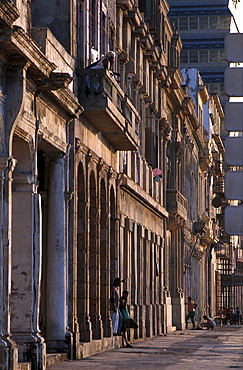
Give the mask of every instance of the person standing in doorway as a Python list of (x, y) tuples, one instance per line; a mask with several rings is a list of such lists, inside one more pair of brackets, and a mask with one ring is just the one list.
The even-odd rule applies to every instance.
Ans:
[(198, 304), (194, 302), (190, 296), (189, 295), (188, 299), (187, 303), (186, 303), (188, 307), (188, 314), (187, 314), (185, 319), (186, 323), (186, 328), (188, 328), (188, 321), (190, 318), (193, 326), (193, 329), (195, 329), (195, 319), (194, 321), (195, 315), (195, 310), (198, 305)]
[(137, 329), (138, 327), (137, 323), (130, 317), (127, 306), (127, 300), (129, 292), (126, 290), (124, 290), (121, 297), (120, 302), (120, 309), (122, 316), (122, 341), (124, 346), (125, 344), (127, 348), (133, 347), (130, 343), (129, 345), (126, 334), (126, 329), (129, 328)]
[(112, 318), (112, 325), (113, 335), (121, 335), (122, 320), (122, 316), (120, 310), (119, 303), (119, 290), (121, 283), (121, 282), (125, 282), (118, 277), (116, 278), (115, 278), (114, 282), (111, 287), (111, 293), (110, 302), (112, 314), (111, 316)]

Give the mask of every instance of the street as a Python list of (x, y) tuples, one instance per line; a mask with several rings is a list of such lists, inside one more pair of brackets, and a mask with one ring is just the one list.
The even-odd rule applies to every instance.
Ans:
[(102, 369), (106, 370), (111, 369), (117, 369), (121, 370), (136, 369), (144, 370), (151, 369), (205, 369), (226, 369), (239, 368), (243, 369), (243, 326), (235, 326), (218, 326), (213, 330), (193, 330), (177, 331), (171, 334), (165, 336), (161, 336), (145, 341), (134, 343), (132, 348), (126, 348), (124, 347), (83, 359), (82, 360), (68, 361), (49, 366), (47, 370), (71, 370)]

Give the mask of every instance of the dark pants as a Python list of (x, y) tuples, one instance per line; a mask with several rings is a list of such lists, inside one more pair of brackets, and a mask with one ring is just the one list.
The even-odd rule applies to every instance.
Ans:
[(186, 329), (188, 325), (187, 321), (188, 321), (190, 318), (193, 326), (193, 330), (195, 327), (195, 323), (194, 319), (195, 315), (195, 311), (190, 311), (192, 312), (188, 312), (188, 314), (187, 314), (185, 319), (186, 321)]

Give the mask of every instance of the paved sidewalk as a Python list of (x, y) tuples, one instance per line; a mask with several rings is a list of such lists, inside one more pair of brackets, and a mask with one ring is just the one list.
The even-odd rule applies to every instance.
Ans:
[(180, 331), (141, 342), (135, 343), (132, 348), (121, 348), (106, 352), (80, 360), (68, 361), (49, 366), (48, 370), (80, 370), (92, 369), (113, 370), (117, 369), (122, 370), (133, 370), (137, 369), (141, 370), (174, 369), (192, 370), (205, 369), (209, 370), (222, 369), (243, 369), (243, 326), (224, 326), (216, 327), (214, 331), (200, 330), (192, 330)]

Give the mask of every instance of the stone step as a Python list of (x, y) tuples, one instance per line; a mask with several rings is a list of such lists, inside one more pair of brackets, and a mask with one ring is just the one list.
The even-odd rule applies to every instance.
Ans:
[(53, 364), (54, 364), (64, 361), (68, 360), (68, 357), (66, 353), (47, 353), (46, 356), (46, 365), (47, 367)]
[(18, 365), (18, 370), (31, 370), (31, 363), (29, 362), (19, 362)]
[(121, 336), (115, 336), (111, 338), (106, 338), (106, 337), (101, 340), (93, 340), (90, 342), (84, 342), (80, 343), (80, 352), (81, 358), (89, 357), (96, 354), (103, 352), (112, 350), (112, 349), (121, 347), (122, 341), (122, 340)]

